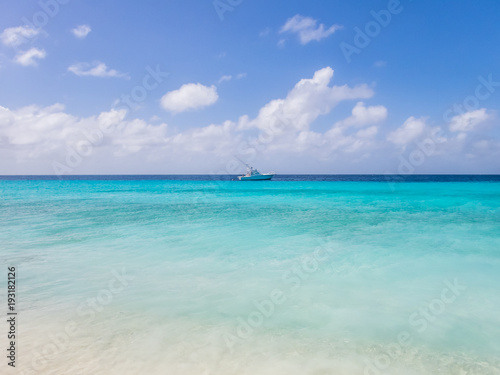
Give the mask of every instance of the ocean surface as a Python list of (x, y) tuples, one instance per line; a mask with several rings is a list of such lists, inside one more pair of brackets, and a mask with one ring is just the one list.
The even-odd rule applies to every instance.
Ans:
[[(46, 176), (0, 176), (0, 284), (7, 286), (7, 266), (16, 268), (17, 349), (15, 370), (7, 367), (8, 359), (2, 354), (1, 374), (77, 374), (278, 375), (424, 375), (500, 375), (500, 176), (328, 176), (284, 175), (267, 182), (233, 182), (234, 176), (77, 176), (61, 178)], [(0, 287), (0, 350), (7, 352), (6, 289)]]

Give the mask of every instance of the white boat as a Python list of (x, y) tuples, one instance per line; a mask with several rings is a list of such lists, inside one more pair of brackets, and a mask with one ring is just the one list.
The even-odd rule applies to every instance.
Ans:
[(274, 172), (261, 174), (258, 170), (248, 165), (247, 166), (247, 170), (246, 174), (242, 176), (238, 176), (239, 181), (247, 181), (266, 180), (270, 180), (275, 174)]

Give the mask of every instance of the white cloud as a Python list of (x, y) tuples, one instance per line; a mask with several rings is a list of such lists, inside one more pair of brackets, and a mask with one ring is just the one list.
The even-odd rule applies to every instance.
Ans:
[(178, 89), (167, 93), (161, 98), (161, 107), (166, 110), (175, 113), (198, 109), (212, 105), (217, 102), (218, 98), (217, 90), (215, 86), (208, 87), (198, 83), (188, 83), (190, 84), (185, 84)]
[(5, 29), (0, 35), (0, 39), (4, 45), (8, 46), (13, 47), (26, 43), (28, 38), (32, 38), (39, 34), (40, 30), (38, 29), (34, 29), (28, 26), (19, 26)]
[(383, 121), (387, 118), (387, 109), (383, 106), (372, 106), (366, 107), (363, 102), (358, 102), (355, 106), (352, 111), (352, 115), (345, 119), (335, 124), (339, 127), (359, 126), (363, 126), (368, 124), (377, 123)]
[[(300, 80), (285, 98), (272, 100), (259, 110), (258, 116), (254, 119), (250, 119), (246, 116), (241, 117), (238, 123), (238, 129), (243, 130), (255, 128), (260, 129), (266, 153), (277, 154), (302, 154), (322, 160), (328, 160), (336, 153), (350, 153), (363, 152), (368, 153), (373, 144), (373, 138), (377, 133), (377, 127), (350, 134), (345, 134), (344, 129), (334, 127), (325, 133), (316, 132), (311, 130), (311, 126), (318, 117), (330, 113), (341, 101), (373, 97), (373, 90), (368, 86), (363, 84), (354, 87), (330, 85), (333, 77), (333, 69), (326, 67), (315, 72), (313, 78)], [(375, 118), (370, 119), (380, 121), (384, 110), (378, 107), (368, 110), (363, 106), (370, 114), (375, 112)]]
[(26, 51), (22, 52), (21, 52), (15, 57), (15, 61), (19, 64), (25, 66), (36, 66), (37, 64), (36, 58), (37, 59), (44, 59), (46, 56), (46, 52), (42, 49), (32, 48)]
[[(108, 149), (108, 155), (123, 156), (156, 146), (162, 146), (168, 142), (167, 124), (151, 125), (140, 119), (125, 120), (126, 110), (111, 110), (107, 112), (103, 112), (96, 116), (81, 118), (66, 113), (62, 104), (56, 104), (48, 107), (30, 106), (14, 110), (0, 107), (0, 144), (6, 149), (22, 151), (21, 159), (35, 159), (42, 156), (51, 156), (56, 160), (63, 161), (69, 147), (79, 151), (82, 143), (92, 142), (95, 149), (104, 148)], [(104, 128), (108, 136), (105, 140), (102, 131)], [(96, 136), (99, 132), (102, 136)]]
[(420, 118), (410, 117), (405, 121), (403, 125), (394, 131), (387, 136), (387, 140), (395, 144), (400, 146), (404, 146), (423, 134), (426, 127), (426, 123), (424, 118)]
[(221, 83), (225, 81), (230, 81), (233, 77), (230, 75), (223, 75), (218, 81), (218, 83)]
[(348, 128), (344, 127), (339, 127), (334, 125), (332, 128), (325, 133), (324, 137), (327, 141), (327, 147), (322, 153), (327, 156), (333, 153), (346, 153), (350, 154), (359, 152), (363, 152), (363, 154), (369, 155), (375, 145), (373, 140), (378, 133), (378, 128), (375, 126), (371, 126), (354, 132), (348, 133)]
[(314, 40), (318, 41), (329, 36), (342, 27), (338, 25), (334, 25), (326, 29), (324, 24), (317, 25), (317, 20), (310, 17), (305, 17), (298, 14), (293, 17), (287, 20), (284, 26), (281, 28), (280, 33), (289, 32), (296, 33), (298, 36), (301, 44), (306, 44)]
[(89, 63), (83, 62), (74, 64), (68, 67), (68, 70), (78, 76), (83, 76), (106, 77), (128, 78), (128, 74), (121, 73), (113, 69), (108, 68), (105, 63), (100, 62), (96, 61), (97, 62)]
[(450, 131), (455, 132), (467, 132), (475, 130), (480, 124), (491, 118), (491, 117), (487, 112), (485, 108), (481, 109), (467, 112), (456, 116), (451, 119), (449, 127)]
[(224, 75), (219, 78), (218, 82), (219, 84), (225, 81), (229, 81), (233, 79), (233, 78), (237, 80), (244, 78), (247, 76), (247, 73), (240, 73), (234, 77), (231, 75)]
[(380, 60), (374, 63), (374, 67), (381, 68), (386, 66), (388, 62)]
[(74, 36), (80, 39), (84, 39), (91, 31), (91, 27), (88, 25), (80, 25), (75, 28), (71, 30)]
[(333, 76), (334, 72), (332, 68), (326, 67), (315, 72), (312, 79), (304, 79), (300, 80), (284, 99), (279, 99), (273, 100), (260, 109), (257, 118), (251, 121), (243, 121), (239, 124), (241, 128), (248, 128), (255, 127), (260, 129), (277, 133), (281, 133), (289, 131), (301, 131), (308, 130), (313, 121), (319, 116), (327, 114), (341, 101), (348, 100), (366, 98), (373, 96), (373, 90), (366, 85), (359, 85), (352, 88), (346, 85), (340, 86), (329, 86)]
[(376, 126), (372, 126), (367, 128), (359, 130), (356, 134), (357, 137), (364, 138), (371, 138), (375, 136), (378, 132), (378, 128)]

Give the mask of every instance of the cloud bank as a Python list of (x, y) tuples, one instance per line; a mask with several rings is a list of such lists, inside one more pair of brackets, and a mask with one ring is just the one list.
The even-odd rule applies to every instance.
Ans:
[[(0, 108), (0, 173), (10, 174), (161, 173), (237, 173), (242, 171), (235, 157), (275, 169), (280, 173), (397, 173), (401, 157), (410, 158), (415, 151), (426, 150), (427, 167), (420, 172), (438, 171), (431, 168), (469, 165), (472, 172), (479, 164), (494, 167), (500, 153), (500, 141), (483, 132), (483, 126), (494, 117), (485, 109), (466, 112), (453, 118), (448, 125), (431, 126), (426, 118), (410, 117), (397, 126), (387, 125), (389, 109), (379, 104), (370, 105), (365, 102), (376, 94), (371, 86), (364, 84), (354, 86), (333, 84), (334, 69), (327, 67), (316, 71), (311, 78), (302, 79), (282, 98), (271, 100), (260, 109), (254, 118), (244, 114), (237, 119), (179, 130), (164, 123), (151, 123), (142, 119), (130, 118), (125, 110), (110, 110), (88, 117), (78, 117), (67, 112), (62, 104), (42, 107), (34, 105), (16, 109)], [(162, 105), (173, 112), (199, 108), (215, 103), (218, 97), (215, 88), (196, 84), (188, 84), (165, 95)], [(334, 113), (337, 106), (344, 102), (346, 106), (352, 101), (351, 114), (320, 130), (316, 128), (316, 119)]]

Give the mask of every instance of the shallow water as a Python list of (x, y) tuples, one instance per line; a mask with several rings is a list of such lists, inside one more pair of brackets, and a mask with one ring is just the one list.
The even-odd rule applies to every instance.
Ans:
[[(417, 182), (391, 181), (379, 176), (366, 181), (317, 181), (299, 181), (300, 177), (260, 183), (202, 180), (115, 179), (111, 180), (0, 180), (0, 234), (2, 270), (15, 265), (18, 279), (18, 373), (30, 374), (474, 374), (500, 374), (500, 326), (500, 197), (499, 182), (469, 178), (444, 182), (437, 177)], [(6, 338), (0, 340), (0, 348), (5, 351)], [(0, 300), (5, 301), (5, 290), (0, 290)]]

